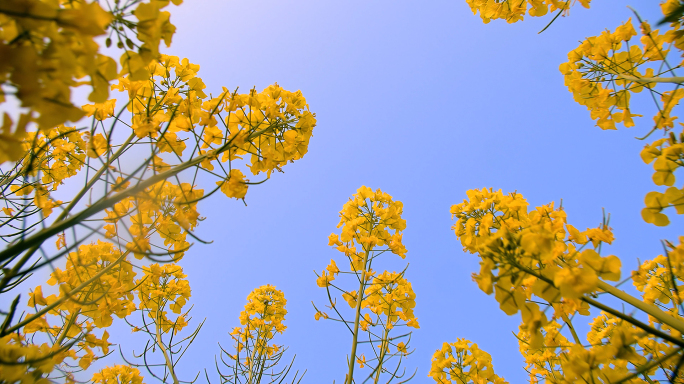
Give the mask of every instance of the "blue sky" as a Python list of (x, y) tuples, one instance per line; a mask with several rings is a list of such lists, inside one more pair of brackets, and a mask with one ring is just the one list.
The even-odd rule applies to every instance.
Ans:
[[(228, 332), (236, 325), (248, 292), (261, 285), (272, 284), (283, 291), (288, 301), (287, 331), (274, 341), (289, 346), (289, 355), (297, 354), (295, 369), (308, 370), (305, 382), (342, 382), (351, 341), (349, 333), (336, 322), (315, 321), (312, 303), (325, 304), (325, 290), (317, 287), (313, 270), (321, 271), (333, 257), (341, 262), (340, 253), (327, 246), (327, 236), (336, 230), (341, 205), (362, 185), (381, 189), (404, 203), (406, 262), (411, 263), (406, 276), (417, 294), (415, 313), (422, 327), (413, 333), (412, 345), (416, 350), (403, 365), (410, 371), (417, 368), (416, 383), (426, 382), (432, 354), (444, 343), (467, 337), (492, 355), (495, 371), (513, 384), (527, 380), (514, 336), (520, 317), (504, 315), (495, 300), (481, 292), (469, 276), (478, 269), (478, 257), (465, 254), (451, 230), (450, 205), (462, 202), (468, 189), (487, 187), (522, 193), (533, 206), (563, 199), (569, 222), (580, 229), (599, 225), (603, 208), (609, 213), (617, 241), (606, 251), (623, 258), (623, 277), (636, 267), (636, 259), (649, 259), (661, 253), (660, 238), (673, 238), (680, 219), (664, 230), (645, 223), (639, 218), (645, 193), (652, 190), (650, 166), (642, 163), (638, 154), (644, 143), (634, 139), (649, 130), (654, 107), (645, 100), (636, 106), (645, 116), (630, 130), (602, 131), (595, 126), (584, 107), (574, 103), (557, 68), (581, 39), (616, 27), (632, 15), (629, 4), (654, 23), (659, 15), (654, 2), (596, 2), (590, 10), (574, 6), (569, 17), (559, 18), (545, 33), (537, 34), (551, 18), (530, 18), (513, 26), (497, 20), (487, 25), (471, 13), (465, 1), (317, 1), (310, 0), (188, 1), (172, 11), (172, 21), (178, 28), (171, 48), (164, 51), (201, 65), (200, 75), (210, 92), (219, 93), (222, 86), (261, 89), (275, 82), (289, 90), (301, 90), (319, 119), (307, 155), (264, 184), (250, 188), (246, 205), (217, 194), (199, 204), (199, 210), (205, 218), (196, 234), (214, 243), (194, 246), (182, 262), (193, 290), (194, 320), (207, 318), (205, 326), (181, 364), (181, 378), (191, 378), (204, 367), (211, 371), (219, 342), (231, 346)], [(116, 332), (123, 351), (130, 357), (130, 346), (136, 344), (127, 331)], [(386, 264), (389, 270), (404, 269), (396, 259)]]

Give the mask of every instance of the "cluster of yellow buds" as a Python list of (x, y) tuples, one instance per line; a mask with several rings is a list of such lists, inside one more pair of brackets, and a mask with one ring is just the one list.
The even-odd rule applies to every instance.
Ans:
[[(341, 235), (331, 234), (329, 238), (329, 245), (334, 246), (348, 257), (353, 271), (359, 271), (365, 268), (363, 264), (364, 254), (380, 247), (385, 247), (394, 253), (405, 259), (406, 250), (402, 242), (402, 232), (406, 226), (406, 221), (400, 217), (403, 212), (403, 204), (398, 201), (393, 201), (391, 196), (379, 190), (375, 191), (363, 185), (344, 206), (340, 213), (340, 221), (337, 228), (341, 228)], [(357, 245), (361, 245), (361, 250), (357, 250)]]
[[(520, 1), (512, 0), (505, 0), (501, 1), (491, 0), (465, 0), (475, 16), (479, 11), (482, 21), (486, 24), (493, 20), (500, 19), (505, 20), (509, 23), (513, 23), (523, 20), (526, 14), (532, 17), (540, 17), (552, 12), (558, 11), (567, 13), (571, 3), (569, 0), (564, 1), (558, 0), (524, 0)], [(589, 9), (590, 0), (580, 0), (582, 6)]]
[(237, 344), (238, 353), (250, 343), (255, 344), (250, 348), (255, 348), (266, 356), (271, 356), (280, 350), (280, 347), (275, 345), (269, 346), (266, 344), (278, 333), (283, 333), (287, 327), (283, 324), (287, 310), (284, 308), (287, 302), (284, 296), (283, 292), (270, 285), (265, 285), (253, 290), (247, 297), (248, 301), (240, 315), (240, 323), (243, 327), (237, 327), (230, 333)]
[(366, 298), (362, 303), (362, 308), (367, 308), (376, 315), (384, 315), (386, 319), (385, 326), (389, 329), (393, 328), (397, 321), (401, 320), (405, 322), (408, 327), (419, 328), (417, 320), (413, 312), (415, 305), (415, 294), (410, 283), (400, 273), (385, 271), (374, 279), (365, 291)]
[(107, 367), (94, 374), (91, 381), (96, 384), (143, 384), (143, 379), (138, 369), (124, 365), (115, 365), (117, 366)]
[[(130, 234), (131, 240), (126, 246), (139, 260), (150, 250), (150, 236), (154, 233), (159, 235), (175, 261), (179, 261), (190, 246), (186, 239), (188, 231), (193, 230), (198, 223), (200, 216), (196, 209), (197, 203), (204, 195), (204, 191), (186, 183), (177, 185), (167, 181), (162, 181), (147, 188), (134, 196), (123, 199), (114, 205), (111, 210), (105, 210), (107, 216), (103, 221), (110, 223), (103, 227), (106, 231), (106, 238), (122, 237)], [(115, 189), (125, 189), (130, 182), (123, 182), (122, 178), (118, 178)], [(131, 223), (126, 230), (122, 230), (119, 223), (123, 218), (128, 218)]]
[[(132, 313), (136, 308), (131, 291), (135, 285), (134, 280), (135, 274), (130, 263), (122, 262), (126, 256), (110, 243), (99, 241), (97, 243), (81, 245), (76, 252), (69, 252), (65, 269), (56, 268), (47, 283), (58, 287), (59, 293), (45, 297), (41, 286), (36, 287), (30, 294), (28, 305), (40, 312), (30, 317), (30, 321), (22, 328), (25, 334), (45, 333), (61, 341), (53, 346), (53, 354), (59, 357), (59, 363), (66, 357), (76, 360), (81, 368), (86, 369), (97, 357), (92, 348), (100, 348), (105, 356), (109, 350), (108, 333), (105, 329), (100, 337), (96, 336), (93, 330), (97, 328), (101, 329), (109, 327), (113, 323), (112, 315), (123, 318)], [(79, 347), (63, 351), (59, 351), (63, 340), (74, 342)], [(57, 320), (64, 323), (58, 326), (49, 326), (48, 315), (55, 315)]]
[(438, 383), (486, 383), (503, 384), (508, 382), (495, 374), (493, 368), (491, 361), (491, 356), (486, 352), (481, 350), (476, 344), (464, 339), (457, 339), (456, 343), (443, 343), (442, 348), (436, 351), (433, 356), (432, 361), (431, 368), (428, 376), (432, 378)]
[[(353, 378), (355, 363), (361, 368), (369, 366), (378, 381), (381, 374), (391, 372), (386, 366), (389, 360), (396, 356), (402, 357), (411, 353), (408, 348), (408, 341), (398, 340), (411, 335), (391, 336), (390, 331), (398, 326), (420, 327), (413, 311), (415, 304), (415, 294), (410, 283), (404, 277), (405, 271), (400, 273), (385, 271), (378, 275), (372, 267), (377, 258), (384, 253), (393, 253), (405, 259), (407, 251), (402, 242), (402, 232), (406, 227), (406, 222), (401, 216), (403, 212), (403, 204), (379, 189), (374, 191), (366, 186), (361, 186), (339, 213), (341, 231), (339, 235), (334, 233), (329, 236), (329, 244), (345, 255), (350, 263), (350, 270), (342, 272), (333, 259), (316, 280), (318, 286), (324, 288), (328, 291), (329, 308), (335, 311), (336, 315), (332, 319), (353, 324), (352, 354), (349, 360), (347, 383)], [(368, 338), (378, 342), (379, 353), (374, 359), (366, 360), (365, 355), (357, 352), (358, 341), (360, 331), (368, 332)], [(343, 300), (347, 302), (353, 311), (354, 320), (346, 320), (330, 293), (331, 286), (340, 291)], [(356, 277), (353, 282), (358, 284), (357, 290), (347, 290), (333, 283), (342, 274)], [(320, 309), (316, 308), (315, 320), (332, 318)]]
[[(140, 302), (139, 309), (145, 311), (163, 333), (171, 332), (175, 335), (189, 324), (181, 312), (191, 295), (191, 289), (182, 268), (175, 264), (152, 264), (143, 268), (144, 276), (137, 281), (136, 288)], [(168, 319), (166, 309), (170, 309), (174, 313), (178, 315), (175, 320)]]

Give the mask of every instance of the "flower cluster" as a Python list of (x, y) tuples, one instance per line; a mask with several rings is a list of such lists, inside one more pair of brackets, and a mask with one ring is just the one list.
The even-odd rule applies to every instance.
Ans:
[[(328, 290), (329, 307), (337, 315), (332, 317), (327, 313), (316, 308), (315, 319), (332, 319), (354, 324), (353, 332), (352, 350), (346, 383), (352, 383), (355, 362), (360, 368), (371, 367), (376, 383), (382, 373), (392, 373), (387, 366), (390, 359), (398, 357), (397, 369), (403, 358), (410, 353), (408, 349), (408, 341), (398, 341), (411, 333), (399, 336), (390, 336), (390, 331), (399, 326), (420, 327), (413, 311), (415, 304), (415, 294), (410, 283), (404, 277), (405, 271), (400, 273), (385, 271), (378, 275), (372, 267), (378, 257), (387, 252), (399, 255), (403, 260), (407, 251), (402, 242), (402, 232), (406, 226), (405, 220), (401, 218), (404, 205), (379, 189), (375, 191), (363, 185), (344, 206), (339, 215), (341, 231), (339, 235), (334, 233), (329, 236), (329, 244), (345, 255), (349, 263), (349, 271), (341, 271), (334, 259), (317, 278), (317, 285)], [(361, 331), (365, 332), (372, 343), (377, 342), (378, 350), (373, 349), (374, 357), (366, 358), (366, 354), (356, 353)], [(343, 299), (353, 311), (354, 321), (346, 320), (330, 294), (331, 287), (340, 292)], [(357, 289), (343, 289), (336, 279), (340, 276), (356, 277), (350, 284), (358, 284)]]
[[(568, 54), (568, 62), (561, 64), (560, 70), (565, 77), (565, 83), (576, 101), (587, 108), (599, 127), (603, 129), (616, 129), (616, 123), (628, 127), (634, 126), (633, 116), (642, 116), (633, 114), (630, 109), (630, 97), (647, 89), (655, 102), (657, 111), (653, 117), (653, 128), (646, 137), (657, 131), (662, 132), (664, 137), (647, 144), (641, 154), (645, 163), (653, 163), (653, 182), (657, 185), (670, 187), (664, 192), (650, 192), (645, 198), (646, 207), (642, 211), (643, 220), (661, 227), (669, 223), (669, 217), (661, 211), (666, 208), (675, 207), (678, 214), (684, 213), (684, 189), (674, 187), (676, 171), (684, 165), (684, 133), (679, 125), (675, 125), (678, 117), (674, 115), (674, 109), (684, 97), (684, 89), (680, 88), (681, 81), (675, 75), (674, 70), (683, 64), (671, 65), (672, 60), (680, 60), (669, 53), (674, 50), (684, 52), (684, 31), (681, 21), (673, 21), (667, 31), (653, 30), (647, 21), (641, 22), (637, 33), (630, 19), (612, 32), (606, 31), (597, 36), (587, 38), (579, 46)], [(675, 12), (680, 5), (679, 0), (669, 0), (661, 4), (663, 15), (667, 16)], [(640, 36), (639, 42), (632, 41), (635, 36)]]
[[(561, 208), (555, 209), (553, 203), (528, 211), (528, 204), (520, 193), (504, 195), (500, 190), (483, 189), (467, 191), (469, 199), (451, 208), (452, 216), (458, 219), (453, 227), (465, 250), (479, 254), (482, 259), (480, 273), (473, 276), (483, 291), (489, 294), (496, 290), (496, 299), (507, 314), (516, 314), (524, 305), (524, 301), (533, 293), (538, 296), (553, 301), (562, 297), (569, 300), (577, 300), (583, 295), (597, 290), (598, 278), (614, 281), (619, 280), (621, 263), (616, 256), (601, 257), (596, 251), (602, 242), (610, 244), (613, 240), (612, 232), (606, 225), (581, 232), (566, 222), (566, 214)], [(515, 272), (520, 270), (528, 271), (529, 277)], [(579, 250), (590, 243), (594, 249)]]
[[(137, 80), (130, 77), (122, 77), (112, 88), (128, 94), (131, 101), (126, 108), (134, 114), (132, 128), (138, 138), (149, 138), (154, 140), (161, 153), (171, 153), (173, 158), (182, 156), (186, 148), (185, 141), (189, 138), (197, 142), (193, 155), (201, 157), (201, 166), (211, 172), (216, 165), (240, 158), (244, 155), (250, 154), (249, 168), (255, 176), (263, 172), (269, 175), (287, 163), (305, 156), (316, 120), (300, 91), (292, 92), (283, 89), (275, 83), (260, 92), (253, 90), (246, 94), (239, 94), (225, 89), (216, 97), (210, 98), (204, 92), (205, 86), (201, 78), (196, 76), (200, 66), (174, 56), (161, 55), (161, 59), (146, 66), (153, 76)], [(246, 181), (239, 170), (228, 175), (225, 181), (229, 183), (234, 176), (242, 185)], [(238, 185), (222, 186), (222, 191), (228, 195), (236, 189), (247, 189)], [(160, 159), (154, 163), (158, 170), (166, 169), (170, 166)], [(245, 193), (234, 193), (232, 197), (243, 198)]]
[[(402, 232), (406, 226), (406, 221), (400, 217), (403, 212), (403, 204), (398, 201), (393, 201), (391, 196), (379, 190), (375, 191), (363, 185), (344, 206), (340, 213), (340, 221), (337, 228), (341, 228), (341, 235), (333, 234), (329, 235), (329, 245), (348, 256), (352, 271), (364, 271), (364, 255), (369, 253), (371, 249), (377, 249), (381, 246), (405, 259), (406, 250), (402, 242)], [(361, 249), (357, 249), (357, 244)]]
[(491, 361), (491, 356), (486, 352), (481, 350), (476, 344), (464, 339), (459, 339), (454, 343), (443, 343), (442, 348), (436, 351), (433, 356), (430, 371), (428, 376), (432, 378), (438, 383), (442, 384), (451, 383), (474, 383), (483, 384), (488, 383), (503, 384), (508, 382), (495, 374)]
[(256, 342), (256, 348), (264, 349), (264, 353), (269, 356), (280, 349), (276, 346), (270, 347), (265, 344), (274, 337), (276, 333), (283, 333), (287, 327), (283, 324), (287, 311), (285, 308), (286, 300), (282, 291), (278, 290), (273, 285), (264, 285), (250, 292), (247, 298), (248, 302), (240, 315), (240, 323), (243, 327), (237, 327), (230, 333), (237, 344), (236, 348), (239, 353), (249, 341)]
[[(219, 373), (223, 382), (244, 382), (248, 383), (269, 382), (279, 382), (283, 380), (294, 362), (290, 363), (289, 367), (274, 369), (282, 357), (286, 349), (283, 345), (269, 344), (277, 333), (283, 333), (286, 327), (283, 323), (287, 310), (285, 309), (286, 301), (283, 292), (270, 285), (265, 285), (253, 290), (248, 296), (248, 301), (240, 315), (241, 327), (235, 327), (230, 334), (234, 341), (235, 354), (229, 354), (222, 348), (221, 362), (229, 369), (223, 373), (219, 368)], [(222, 356), (227, 355), (227, 359)]]
[[(481, 270), (472, 277), (487, 294), (493, 293), (502, 310), (510, 315), (520, 312), (522, 319), (518, 336), (521, 352), (525, 358), (531, 382), (558, 381), (553, 377), (560, 377), (570, 382), (613, 382), (629, 376), (631, 367), (645, 367), (651, 358), (663, 363), (660, 367), (668, 376), (677, 370), (674, 357), (681, 350), (676, 341), (684, 327), (680, 312), (681, 298), (673, 279), (680, 281), (683, 246), (667, 243), (668, 254), (645, 262), (632, 276), (635, 287), (644, 293), (642, 302), (603, 282), (620, 280), (621, 260), (613, 255), (604, 257), (599, 254), (602, 243), (610, 244), (613, 240), (612, 233), (605, 222), (601, 227), (580, 231), (568, 223), (563, 209), (554, 209), (553, 203), (530, 211), (524, 198), (517, 193), (505, 195), (499, 191), (483, 189), (468, 191), (468, 200), (452, 207), (452, 214), (458, 219), (454, 228), (466, 251), (479, 254)], [(587, 338), (589, 346), (581, 342), (570, 320), (576, 315), (589, 315), (589, 305), (609, 308), (591, 298), (602, 290), (648, 313), (649, 324), (636, 323), (618, 312), (606, 312), (595, 318)], [(560, 332), (566, 326), (572, 335), (574, 343), (567, 340)], [(672, 307), (667, 314), (654, 305)], [(649, 364), (649, 372), (654, 373), (658, 366)], [(552, 317), (547, 316), (547, 309), (552, 311)]]
[[(534, 384), (542, 382), (553, 376), (552, 372), (560, 372), (563, 358), (572, 344), (561, 332), (562, 328), (568, 326), (565, 324), (561, 325), (556, 319), (547, 322), (543, 328), (543, 339), (536, 341), (538, 345), (531, 345), (531, 336), (524, 324), (521, 326), (517, 337), (519, 341), (519, 350), (525, 360), (526, 365), (525, 369), (529, 374), (530, 383)], [(584, 315), (588, 314), (588, 310), (579, 312)]]
[[(85, 113), (71, 103), (71, 90), (76, 86), (86, 84), (92, 87), (89, 100), (100, 104), (107, 99), (109, 82), (120, 76), (116, 60), (100, 53), (96, 37), (109, 34), (105, 44), (110, 45), (114, 36), (118, 41), (117, 46), (125, 51), (121, 55), (122, 73), (141, 78), (149, 77), (144, 66), (159, 55), (158, 48), (162, 39), (169, 45), (175, 28), (169, 21), (169, 13), (161, 10), (169, 4), (169, 0), (145, 2), (138, 0), (123, 4), (117, 1), (107, 4), (104, 10), (99, 1), (89, 1), (6, 0), (0, 6), (0, 84), (16, 96), (21, 106), (30, 109), (20, 116), (17, 123), (13, 125), (9, 116), (5, 115), (0, 142), (3, 148), (10, 147), (25, 136), (28, 123), (35, 123), (40, 130), (49, 130), (68, 121), (77, 122)], [(17, 151), (0, 151), (0, 163), (19, 160), (23, 154)], [(0, 95), (0, 103), (5, 102), (6, 92)], [(129, 34), (143, 44), (134, 43)], [(86, 81), (76, 81), (85, 76), (90, 78)], [(182, 0), (173, 0), (174, 4), (179, 5)]]
[[(642, 292), (642, 297), (644, 302), (658, 305), (662, 307), (672, 306), (671, 311), (681, 316), (680, 306), (684, 303), (684, 294), (678, 287), (678, 282), (684, 280), (684, 236), (680, 236), (678, 246), (666, 240), (665, 244), (667, 253), (664, 255), (660, 255), (651, 260), (647, 260), (641, 264), (637, 270), (632, 272), (632, 278), (633, 284), (638, 291)], [(651, 321), (659, 322), (654, 317)]]
[(94, 374), (91, 381), (96, 384), (143, 384), (143, 379), (140, 375), (140, 371), (136, 368), (124, 365), (115, 365), (117, 366), (107, 367)]
[[(555, 0), (521, 0), (523, 1), (509, 0), (498, 1), (492, 0), (465, 0), (475, 16), (479, 11), (482, 21), (486, 24), (492, 20), (501, 19), (505, 20), (509, 23), (513, 23), (523, 20), (526, 14), (532, 17), (538, 17), (543, 16), (550, 12), (558, 11), (567, 13), (570, 6), (570, 0), (565, 1)], [(580, 0), (582, 6), (589, 9), (590, 0)]]
[[(458, 219), (453, 228), (467, 251), (479, 254), (482, 260), (480, 272), (472, 275), (479, 287), (487, 294), (495, 293), (495, 298), (504, 312), (510, 315), (520, 312), (532, 346), (539, 346), (543, 339), (542, 329), (548, 322), (547, 316), (531, 299), (533, 295), (554, 306), (556, 318), (574, 314), (582, 308), (582, 296), (597, 291), (600, 278), (613, 281), (620, 279), (621, 260), (614, 255), (603, 257), (597, 252), (602, 242), (610, 244), (613, 239), (612, 231), (605, 225), (582, 232), (566, 222), (566, 213), (561, 209), (554, 209), (553, 203), (528, 211), (528, 204), (521, 194), (515, 193), (505, 195), (500, 191), (483, 189), (467, 191), (469, 199), (451, 208), (452, 215)], [(580, 250), (590, 244), (594, 247)]]
[[(122, 318), (131, 313), (135, 308), (131, 291), (134, 286), (135, 273), (129, 263), (123, 263), (124, 255), (110, 243), (97, 240), (97, 243), (80, 245), (77, 252), (70, 253), (67, 257), (67, 263), (64, 271), (56, 267), (47, 284), (59, 286), (60, 295), (43, 298), (40, 286), (32, 293), (29, 305), (49, 305), (62, 298), (70, 298), (64, 302), (64, 308), (72, 313), (77, 311), (91, 318), (96, 327), (106, 327), (112, 324), (112, 314)], [(94, 278), (87, 289), (77, 289), (80, 285)], [(73, 296), (70, 292), (78, 290)]]
[[(106, 230), (105, 237), (123, 239), (127, 236), (132, 240), (125, 246), (139, 259), (151, 250), (150, 239), (151, 235), (156, 233), (164, 241), (164, 245), (174, 261), (180, 260), (190, 245), (186, 240), (187, 234), (197, 226), (200, 217), (196, 209), (197, 202), (203, 197), (204, 191), (184, 182), (177, 185), (167, 181), (163, 181), (147, 188), (134, 196), (122, 200), (114, 205), (111, 210), (105, 209), (107, 216), (104, 220), (107, 224), (102, 228)], [(125, 189), (129, 183), (118, 179), (116, 185), (118, 189)], [(122, 225), (122, 219), (128, 219), (130, 226)]]
[[(639, 93), (646, 87), (650, 88), (654, 85), (625, 79), (619, 76), (627, 75), (634, 78), (650, 77), (654, 75), (653, 68), (646, 64), (663, 59), (651, 53), (655, 49), (647, 46), (654, 36), (661, 48), (666, 38), (657, 35), (658, 31), (653, 31), (641, 39), (644, 44), (644, 50), (637, 44), (630, 44), (631, 38), (637, 35), (630, 19), (612, 32), (604, 31), (601, 35), (585, 39), (579, 47), (568, 53), (568, 62), (561, 64), (559, 69), (565, 78), (565, 84), (573, 95), (576, 102), (587, 107), (599, 127), (603, 129), (615, 129), (615, 123), (621, 123), (626, 127), (634, 127), (633, 116), (642, 116), (630, 113), (630, 98), (632, 93)], [(675, 98), (663, 94), (664, 106), (663, 114), (675, 104), (680, 97), (678, 92)], [(643, 28), (651, 28), (644, 24)]]
[[(131, 291), (135, 285), (134, 280), (135, 275), (130, 264), (122, 262), (126, 256), (110, 243), (99, 241), (97, 243), (81, 245), (76, 252), (69, 252), (65, 269), (56, 268), (47, 283), (57, 286), (59, 293), (45, 297), (41, 286), (36, 287), (29, 295), (28, 305), (39, 311), (24, 321), (25, 325), (22, 329), (25, 335), (42, 333), (51, 336), (55, 342), (50, 351), (60, 363), (66, 356), (77, 361), (80, 368), (87, 369), (98, 357), (93, 349), (98, 347), (105, 356), (109, 351), (108, 333), (105, 329), (99, 338), (93, 330), (107, 328), (113, 323), (113, 314), (122, 319), (132, 313), (136, 308)], [(62, 345), (73, 344), (73, 348), (64, 350)]]
[[(59, 126), (41, 131), (27, 133), (23, 139), (8, 146), (7, 153), (19, 151), (21, 160), (17, 162), (3, 174), (4, 183), (1, 192), (4, 198), (3, 215), (2, 219), (3, 225), (21, 226), (19, 220), (27, 214), (31, 215), (39, 213), (42, 221), (48, 218), (56, 207), (60, 206), (62, 202), (51, 198), (50, 193), (54, 192), (67, 179), (75, 175), (82, 169), (86, 157), (87, 143), (85, 134), (79, 133), (74, 127)], [(6, 240), (10, 240), (21, 234), (14, 231), (2, 235)]]
[[(163, 333), (173, 332), (174, 336), (189, 324), (181, 311), (191, 296), (191, 289), (182, 268), (175, 264), (153, 265), (143, 267), (144, 276), (136, 282), (136, 290), (140, 302), (139, 309), (147, 314), (153, 321), (156, 327)], [(173, 320), (168, 318), (168, 309), (178, 316)]]
[[(581, 42), (580, 46), (568, 53), (568, 62), (561, 64), (559, 69), (565, 78), (565, 84), (573, 95), (576, 102), (587, 107), (599, 127), (603, 129), (616, 129), (616, 124), (620, 123), (627, 127), (634, 126), (633, 116), (642, 116), (631, 113), (630, 106), (631, 93), (639, 93), (646, 88), (661, 100), (657, 103), (658, 111), (653, 118), (654, 129), (671, 130), (677, 117), (672, 115), (673, 109), (684, 96), (684, 91), (678, 87), (668, 90), (655, 91), (658, 78), (665, 78), (674, 73), (669, 65), (663, 65), (667, 59), (671, 48), (684, 50), (684, 36), (681, 32), (682, 25), (678, 22), (671, 23), (671, 28), (663, 33), (659, 30), (653, 30), (648, 22), (641, 22), (639, 33), (634, 29), (631, 18), (613, 31), (604, 31), (598, 36), (590, 37)], [(680, 3), (676, 0), (670, 0), (661, 5), (664, 15), (669, 15)], [(640, 34), (640, 41), (636, 43), (631, 40)], [(664, 81), (665, 86), (672, 82)]]
[(409, 282), (400, 273), (384, 271), (381, 275), (375, 277), (364, 293), (365, 298), (362, 303), (362, 308), (367, 308), (378, 317), (378, 321), (383, 321), (380, 316), (384, 314), (385, 327), (391, 329), (400, 320), (404, 321), (408, 327), (420, 328), (413, 312), (415, 305), (415, 294)]

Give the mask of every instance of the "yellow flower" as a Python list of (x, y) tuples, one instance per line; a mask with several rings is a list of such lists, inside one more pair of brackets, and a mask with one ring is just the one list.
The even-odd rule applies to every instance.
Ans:
[(101, 121), (113, 116), (116, 102), (116, 99), (111, 99), (101, 103), (83, 105), (82, 108), (86, 113), (87, 117), (94, 116), (96, 120), (100, 120)]
[(222, 181), (216, 182), (216, 184), (221, 186), (221, 190), (227, 197), (231, 198), (242, 199), (246, 194), (248, 189), (248, 185), (246, 184), (248, 181), (240, 170), (236, 169), (232, 169), (229, 176), (226, 180)]
[(335, 276), (331, 274), (331, 275), (326, 274), (326, 271), (322, 271), (321, 275), (317, 278), (317, 285), (320, 287), (325, 287), (329, 286), (331, 281), (335, 280)]
[(94, 158), (98, 158), (108, 150), (108, 145), (107, 140), (100, 132), (94, 136), (88, 141), (87, 152), (88, 157)]
[(347, 293), (348, 292), (343, 293), (343, 299), (348, 303), (351, 308), (356, 308), (357, 302), (357, 296), (356, 291), (352, 291)]
[(96, 384), (143, 384), (143, 380), (138, 369), (125, 365), (117, 365), (112, 367), (107, 367), (94, 374), (91, 381)]
[(360, 368), (362, 368), (367, 364), (365, 356), (362, 354), (361, 356), (356, 358), (356, 362), (358, 363)]
[(336, 264), (334, 260), (331, 259), (331, 264), (325, 268), (327, 269), (327, 270), (330, 274), (332, 276), (339, 273), (340, 271)]
[(598, 278), (594, 270), (590, 268), (584, 268), (566, 267), (557, 272), (554, 277), (554, 284), (560, 291), (563, 297), (571, 299), (578, 299), (585, 294), (595, 291), (598, 283)]

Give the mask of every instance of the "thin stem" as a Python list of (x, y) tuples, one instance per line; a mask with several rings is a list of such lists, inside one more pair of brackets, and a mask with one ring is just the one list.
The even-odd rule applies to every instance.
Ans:
[(660, 364), (673, 357), (678, 353), (682, 351), (680, 347), (679, 349), (675, 349), (669, 353), (644, 365), (638, 367), (637, 371), (611, 384), (620, 384), (624, 382), (628, 381), (646, 372), (652, 368)]
[(157, 311), (157, 320), (155, 325), (156, 331), (156, 342), (162, 352), (164, 356), (165, 361), (168, 368), (175, 384), (180, 384), (176, 376), (174, 368), (172, 363), (167, 353), (165, 346), (162, 341), (160, 329), (161, 325), (161, 318), (160, 320), (161, 313)]
[(353, 373), (355, 365), (356, 351), (357, 347), (361, 312), (361, 308), (366, 280), (366, 266), (370, 252), (370, 248), (365, 252), (362, 266), (364, 267), (362, 274), (357, 295), (356, 311), (355, 318), (353, 336), (351, 353), (349, 363), (349, 367), (347, 376), (345, 380), (345, 384), (351, 384), (353, 380)]
[(58, 340), (56, 341), (55, 345), (61, 346), (62, 343), (64, 339), (67, 335), (70, 328), (75, 322), (76, 319), (80, 313), (81, 309), (82, 308), (78, 308), (76, 312), (71, 315), (70, 318)]
[(641, 83), (674, 83), (679, 84), (684, 83), (684, 77), (679, 76), (675, 77), (635, 77), (626, 75), (618, 74), (617, 77), (621, 79)]
[[(378, 364), (376, 368), (377, 372), (376, 371), (376, 376), (374, 380), (374, 384), (376, 384), (379, 382), (381, 371), (382, 373), (382, 367), (387, 347), (388, 349), (388, 337), (389, 329), (385, 328), (381, 344), (381, 349), (380, 356), (378, 360)], [(389, 315), (388, 317), (388, 324), (389, 322)]]
[(570, 330), (574, 340), (576, 344), (580, 345), (582, 344), (572, 324), (570, 319), (568, 318), (566, 314), (563, 314), (562, 317), (564, 321), (568, 326)]

